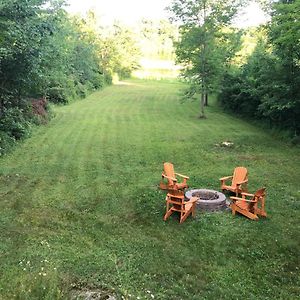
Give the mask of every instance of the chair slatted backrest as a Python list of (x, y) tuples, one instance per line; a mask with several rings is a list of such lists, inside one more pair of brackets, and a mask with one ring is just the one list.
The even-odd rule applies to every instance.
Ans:
[(177, 198), (171, 197), (172, 202), (173, 200), (173, 205), (174, 209), (176, 209), (178, 211), (184, 211), (184, 203), (183, 199), (179, 199)]
[(244, 167), (236, 167), (234, 170), (234, 172), (232, 182), (232, 186), (235, 187), (236, 187), (237, 183), (238, 183), (245, 180), (247, 177), (247, 169)]
[[(175, 176), (174, 167), (172, 163), (166, 162), (164, 164), (164, 171), (166, 176), (170, 177), (175, 178)], [(173, 185), (174, 184), (173, 180), (169, 179), (168, 180), (169, 185)]]
[(183, 211), (184, 213), (184, 207), (185, 202), (184, 199), (184, 192), (175, 190), (173, 191), (168, 193), (169, 198), (172, 202), (173, 206), (174, 209), (178, 211)]
[(256, 198), (258, 199), (262, 197), (262, 198), (265, 197), (265, 192), (266, 188), (262, 188), (258, 190), (257, 190), (254, 195), (254, 199), (253, 200)]
[(258, 207), (258, 202), (261, 200), (260, 204), (264, 210), (264, 202), (265, 192), (266, 188), (260, 188), (262, 189), (258, 189), (255, 193), (252, 199), (250, 199), (256, 202), (253, 202), (249, 203), (249, 210), (252, 210), (254, 206), (255, 207)]

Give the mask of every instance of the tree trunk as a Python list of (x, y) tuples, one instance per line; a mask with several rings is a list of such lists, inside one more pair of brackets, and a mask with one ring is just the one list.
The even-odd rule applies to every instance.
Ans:
[(205, 92), (204, 99), (204, 106), (208, 106), (208, 94), (209, 93)]
[(205, 24), (206, 20), (206, 1), (203, 1), (203, 19), (204, 23), (203, 25), (205, 30), (204, 31), (204, 40), (202, 58), (202, 82), (201, 101), (201, 107), (202, 111), (201, 112), (202, 118), (205, 118), (204, 111), (204, 106), (207, 106), (208, 104), (207, 86), (206, 81), (207, 76), (206, 71), (206, 65), (207, 59), (206, 54), (207, 56), (206, 49), (206, 42), (207, 44), (206, 35), (206, 28)]
[(203, 92), (201, 92), (200, 108), (200, 114), (199, 118), (206, 118), (204, 113), (205, 99), (205, 93)]

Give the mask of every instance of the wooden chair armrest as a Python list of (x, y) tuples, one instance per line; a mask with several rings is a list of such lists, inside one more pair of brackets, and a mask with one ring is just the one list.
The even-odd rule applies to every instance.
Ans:
[(186, 205), (190, 204), (195, 205), (195, 204), (199, 198), (195, 197), (193, 197), (188, 201), (184, 202), (184, 205)]
[(168, 192), (167, 197), (180, 199), (184, 199), (184, 195), (175, 195), (171, 193), (169, 193)]
[(223, 177), (218, 180), (223, 181), (234, 177), (232, 176), (225, 176), (227, 177)]
[(177, 176), (187, 179), (189, 179), (189, 177), (181, 174), (179, 173), (175, 173), (175, 175), (179, 175)]
[(197, 202), (199, 199), (198, 197), (192, 197), (189, 201), (185, 202), (185, 204)]
[(254, 194), (247, 193), (245, 192), (240, 193), (245, 196), (254, 197)]
[(167, 178), (165, 179), (169, 179), (173, 181), (177, 182), (177, 179), (172, 177), (170, 177), (162, 173), (162, 177)]
[(252, 200), (250, 200), (243, 198), (231, 196), (230, 199), (236, 201), (252, 202), (256, 202), (258, 201)]
[(237, 181), (237, 185), (241, 185), (241, 184), (249, 182), (248, 181), (248, 179), (246, 179), (246, 180), (238, 182)]

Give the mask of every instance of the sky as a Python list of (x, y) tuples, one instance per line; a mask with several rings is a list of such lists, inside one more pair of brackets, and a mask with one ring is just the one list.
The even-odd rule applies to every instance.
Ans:
[(170, 2), (170, 0), (97, 0), (83, 0), (85, 1), (68, 0), (70, 7), (66, 9), (72, 13), (83, 13), (91, 8), (95, 10), (100, 17), (104, 22), (111, 23), (116, 19), (121, 21), (127, 24), (132, 24), (138, 21), (142, 18), (146, 18), (157, 19), (167, 18), (167, 15), (164, 9)]
[[(156, 19), (168, 18), (168, 15), (165, 9), (171, 2), (171, 0), (87, 0), (81, 1), (71, 0), (67, 0), (70, 6), (66, 9), (71, 13), (78, 14), (83, 14), (90, 9), (95, 10), (101, 21), (105, 24), (111, 24), (115, 20), (120, 20), (123, 24), (131, 25), (140, 20), (141, 18)], [(236, 24), (240, 27), (256, 26), (265, 22), (266, 18), (265, 16), (259, 7), (258, 4), (252, 3), (245, 10), (244, 14), (240, 17)]]

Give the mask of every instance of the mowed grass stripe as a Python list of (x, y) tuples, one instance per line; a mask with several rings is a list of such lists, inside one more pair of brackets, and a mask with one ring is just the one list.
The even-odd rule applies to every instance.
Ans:
[[(299, 249), (299, 165), (299, 149), (290, 147), (262, 130), (222, 112), (213, 100), (207, 110), (208, 119), (198, 120), (199, 102), (180, 103), (179, 98), (182, 84), (131, 80), (121, 85), (111, 86), (69, 106), (55, 108), (56, 117), (45, 127), (41, 127), (12, 154), (1, 160), (0, 175), (0, 214), (1, 233), (0, 258), (4, 271), (0, 277), (0, 295), (5, 299), (12, 299), (14, 294), (32, 296), (27, 290), (36, 290), (44, 284), (47, 292), (58, 287), (67, 292), (71, 287), (113, 289), (120, 295), (149, 298), (148, 290), (158, 299), (219, 299), (245, 298), (262, 299), (262, 295), (267, 298), (292, 299), (298, 294), (299, 273), (296, 269)], [(176, 216), (165, 223), (161, 220), (165, 210), (164, 203), (165, 193), (157, 189), (163, 161), (172, 161), (179, 172), (190, 176), (190, 186), (219, 189), (218, 177), (229, 175), (237, 164), (247, 166), (250, 175), (249, 187), (251, 191), (265, 184), (268, 191), (267, 206), (269, 219), (251, 222), (242, 217), (232, 217), (229, 212), (220, 214), (198, 213), (196, 220), (188, 219), (183, 225), (179, 225)], [(58, 271), (58, 275), (51, 269), (40, 283), (34, 279), (39, 273), (42, 259), (47, 259)], [(226, 140), (234, 141), (234, 148), (223, 148), (215, 145)], [(32, 266), (25, 273), (18, 263), (22, 260), (30, 261)], [(29, 288), (22, 294), (22, 285)]]

